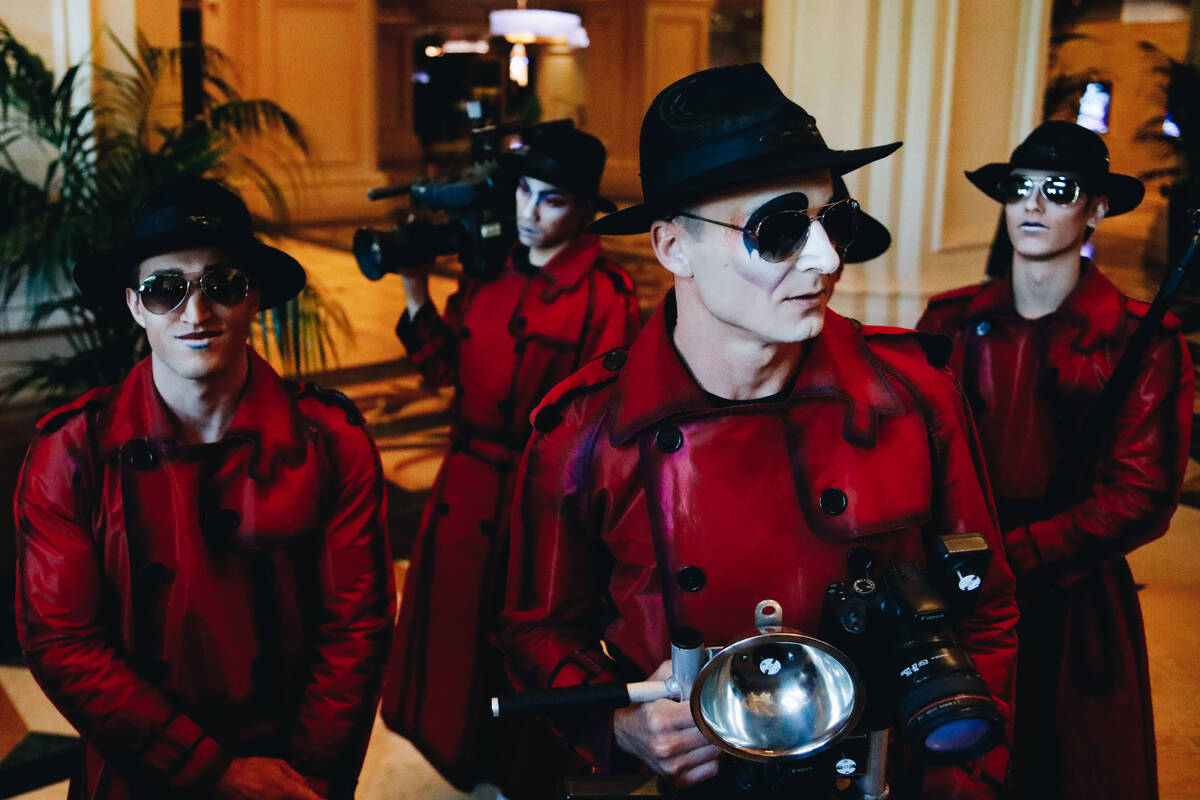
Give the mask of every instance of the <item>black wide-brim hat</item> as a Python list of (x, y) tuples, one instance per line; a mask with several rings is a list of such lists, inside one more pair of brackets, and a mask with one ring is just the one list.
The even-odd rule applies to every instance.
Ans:
[[(706, 69), (677, 81), (658, 94), (645, 115), (640, 136), (640, 161), (643, 202), (597, 220), (588, 229), (597, 234), (631, 234), (647, 232), (653, 222), (716, 194), (766, 180), (827, 168), (835, 178), (892, 154), (902, 143), (898, 142), (855, 150), (833, 150), (826, 145), (812, 116), (784, 95), (760, 63)], [(883, 224), (863, 212), (857, 236), (844, 255), (844, 262), (862, 262), (884, 253), (892, 238)]]
[(75, 282), (88, 300), (99, 305), (118, 305), (124, 302), (124, 290), (136, 284), (136, 268), (144, 259), (171, 252), (202, 247), (225, 249), (238, 258), (238, 267), (244, 270), (260, 293), (259, 308), (263, 310), (275, 307), (296, 296), (306, 284), (306, 274), (299, 262), (283, 251), (265, 244), (254, 235), (251, 217), (245, 204), (236, 194), (214, 182), (186, 174), (173, 178), (149, 191), (136, 210), (130, 235), (125, 245), (93, 254), (77, 262), (73, 270)]
[(966, 177), (978, 188), (994, 200), (1005, 202), (1001, 185), (1014, 169), (1035, 169), (1077, 174), (1082, 178), (1084, 191), (1093, 196), (1105, 195), (1110, 202), (1105, 216), (1110, 217), (1125, 213), (1137, 207), (1144, 197), (1145, 186), (1138, 178), (1109, 171), (1109, 151), (1099, 134), (1069, 121), (1053, 120), (1042, 123), (1012, 152), (1009, 162), (987, 164), (977, 170), (965, 172)]
[(599, 194), (599, 187), (606, 160), (606, 149), (598, 138), (575, 128), (570, 120), (557, 120), (536, 126), (526, 133), (519, 149), (503, 154), (500, 158), (502, 165), (513, 174), (532, 177), (566, 190), (584, 200), (592, 202), (596, 209), (608, 213), (616, 210), (616, 205)]

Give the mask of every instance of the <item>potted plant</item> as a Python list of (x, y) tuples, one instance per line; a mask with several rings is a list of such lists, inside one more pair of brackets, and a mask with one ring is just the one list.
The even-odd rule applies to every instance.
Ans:
[[(72, 353), (30, 361), (18, 377), (0, 390), (5, 397), (30, 388), (53, 400), (117, 381), (147, 352), (143, 335), (124, 310), (90, 307), (76, 291), (69, 272), (77, 258), (123, 240), (133, 211), (145, 191), (170, 177), (185, 173), (201, 175), (232, 185), (252, 185), (268, 199), (275, 220), (266, 226), (277, 232), (286, 225), (287, 207), (271, 168), (288, 175), (294, 168), (286, 153), (305, 154), (305, 141), (296, 120), (271, 100), (241, 97), (223, 75), (229, 64), (219, 51), (201, 44), (159, 49), (139, 35), (134, 52), (118, 44), (128, 63), (128, 71), (97, 69), (92, 77), (77, 64), (56, 81), (52, 72), (0, 22), (0, 217), (0, 303), (9, 305), (18, 292), (24, 292), (34, 328), (55, 324), (64, 330)], [(348, 326), (344, 312), (309, 288), (297, 300), (261, 315), (256, 344), (279, 358), (286, 372), (298, 373), (323, 367), (333, 352), (332, 330)], [(192, 117), (164, 120), (157, 99), (165, 82), (178, 76), (185, 58), (193, 65), (202, 90)], [(18, 156), (19, 148), (40, 150), (45, 166), (40, 174), (24, 174)], [(249, 151), (246, 146), (257, 141), (274, 145)]]

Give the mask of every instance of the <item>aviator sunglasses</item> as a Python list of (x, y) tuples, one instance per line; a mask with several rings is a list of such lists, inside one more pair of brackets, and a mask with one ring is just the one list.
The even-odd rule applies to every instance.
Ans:
[(1078, 200), (1082, 191), (1081, 182), (1077, 179), (1065, 176), (1050, 176), (1042, 178), (1036, 178), (1020, 175), (1010, 175), (999, 182), (999, 193), (1006, 203), (1013, 203), (1029, 197), (1036, 189), (1048, 202), (1061, 206), (1070, 206)]
[(207, 270), (199, 279), (189, 280), (178, 274), (156, 273), (145, 279), (135, 290), (146, 310), (157, 315), (165, 314), (176, 309), (184, 303), (193, 285), (197, 286), (207, 299), (223, 306), (232, 307), (242, 302), (248, 295), (250, 288), (249, 280), (245, 273), (233, 267), (221, 267)]
[(803, 247), (814, 222), (820, 222), (829, 239), (840, 254), (853, 242), (858, 229), (860, 218), (860, 206), (856, 200), (847, 198), (821, 207), (819, 213), (810, 218), (808, 210), (783, 210), (766, 213), (756, 220), (757, 211), (749, 218), (746, 228), (680, 211), (675, 215), (706, 222), (742, 232), (744, 242), (749, 249), (757, 250), (764, 261), (775, 263), (783, 262)]

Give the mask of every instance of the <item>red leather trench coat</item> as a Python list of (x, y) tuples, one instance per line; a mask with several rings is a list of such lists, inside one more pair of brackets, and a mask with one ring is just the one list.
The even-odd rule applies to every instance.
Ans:
[(1017, 724), (1013, 755), (1013, 797), (1133, 800), (1157, 797), (1154, 738), (1143, 624), (1135, 587), (1123, 554), (1163, 534), (1176, 507), (1188, 456), (1193, 397), (1193, 373), (1188, 351), (1177, 331), (1165, 330), (1154, 338), (1138, 377), (1115, 421), (1082, 439), (1098, 443), (1079, 475), (1053, 485), (1075, 486), (1065, 497), (1046, 494), (1068, 448), (1078, 447), (1080, 425), (1113, 370), (1147, 306), (1122, 296), (1094, 265), (1084, 261), (1080, 281), (1056, 312), (1032, 322), (1016, 314), (1010, 278), (965, 288), (932, 299), (918, 327), (954, 337), (953, 367), (962, 380), (977, 421), (1012, 567), (1017, 575), (1021, 610)]
[[(511, 671), (523, 686), (567, 685), (633, 678), (602, 652), (601, 645), (642, 676), (669, 657), (669, 629), (674, 625), (699, 628), (708, 646), (725, 644), (752, 628), (755, 605), (766, 597), (780, 602), (787, 626), (815, 634), (827, 585), (847, 578), (847, 554), (854, 546), (868, 545), (875, 554), (875, 571), (905, 561), (923, 561), (922, 533), (981, 532), (998, 554), (1002, 549), (966, 406), (948, 372), (930, 365), (914, 333), (897, 329), (861, 328), (830, 311), (786, 399), (719, 407), (697, 386), (670, 340), (673, 294), (645, 326), (627, 354), (614, 352), (557, 386), (535, 414), (535, 433), (522, 462), (514, 508), (508, 596), (501, 639)], [(1011, 713), (1016, 617), (1012, 576), (1003, 558), (996, 558), (987, 576), (977, 612), (960, 627), (960, 636), (1007, 718)], [(609, 732), (596, 729), (579, 746), (604, 767)], [(1001, 781), (1007, 754), (1001, 746), (987, 762), (991, 782)], [(983, 798), (992, 791), (976, 783)]]
[(352, 797), (374, 715), (394, 610), (394, 586), (386, 536), (382, 475), (376, 451), (353, 404), (334, 392), (285, 385), (267, 363), (251, 352), (248, 386), (225, 436), (217, 443), (182, 446), (152, 380), (150, 358), (142, 361), (120, 385), (94, 390), (42, 420), (26, 457), (15, 498), (18, 563), (17, 625), (28, 666), (43, 690), (85, 739), (84, 764), (72, 784), (72, 797), (113, 799), (208, 795), (233, 756), (283, 757), (326, 797)]
[(428, 304), (412, 319), (404, 315), (396, 329), (413, 362), (430, 384), (456, 386), (449, 447), (427, 503), (405, 584), (384, 696), (383, 715), (389, 726), (411, 740), (447, 779), (464, 790), (495, 774), (486, 761), (499, 748), (488, 722), (487, 700), (503, 675), (489, 638), (502, 603), (509, 509), (517, 461), (530, 433), (529, 414), (550, 388), (598, 354), (629, 343), (639, 323), (632, 281), (621, 269), (603, 257), (598, 237), (581, 234), (541, 268), (517, 269), (512, 256), (501, 276), (487, 283), (464, 281), (448, 302), (443, 318)]

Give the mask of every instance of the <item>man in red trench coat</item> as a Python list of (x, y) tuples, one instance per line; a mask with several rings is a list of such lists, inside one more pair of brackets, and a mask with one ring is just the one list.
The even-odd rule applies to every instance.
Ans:
[(397, 326), (397, 333), (428, 384), (456, 386), (449, 447), (428, 500), (405, 584), (384, 694), (383, 715), (389, 726), (411, 740), (444, 777), (465, 791), (484, 779), (501, 785), (511, 798), (530, 794), (533, 770), (513, 768), (520, 758), (504, 746), (536, 733), (536, 729), (498, 731), (487, 714), (487, 701), (503, 678), (498, 655), (489, 640), (502, 603), (510, 501), (516, 464), (531, 430), (528, 416), (547, 390), (595, 356), (628, 343), (639, 323), (632, 279), (603, 255), (598, 237), (581, 232), (597, 208), (614, 209), (598, 192), (606, 152), (598, 139), (577, 129), (551, 126), (537, 132), (511, 160), (512, 172), (520, 176), (515, 195), (519, 238), (502, 273), (492, 281), (464, 279), (440, 317), (429, 300), (426, 273), (403, 274), (408, 307)]
[[(1156, 333), (1117, 416), (1095, 430), (1080, 432), (1089, 408), (1104, 386), (1148, 306), (1123, 296), (1090, 260), (1079, 258), (1081, 244), (1101, 219), (1131, 210), (1142, 200), (1143, 186), (1134, 178), (1109, 172), (1107, 149), (1099, 136), (1070, 122), (1052, 121), (1039, 126), (1014, 152), (1009, 164), (990, 164), (967, 175), (978, 188), (1004, 204), (1007, 235), (1012, 244), (1011, 270), (1003, 278), (933, 297), (918, 327), (954, 337), (953, 367), (960, 376), (977, 420), (1010, 561), (1022, 591), (1016, 727), (1013, 754), (1014, 797), (1140, 800), (1157, 797), (1155, 746), (1144, 632), (1135, 586), (1123, 554), (1163, 534), (1176, 507), (1188, 457), (1194, 388), (1190, 356), (1171, 316)], [(1070, 456), (1086, 443), (1091, 455), (1082, 463)]]
[(138, 210), (129, 244), (78, 264), (75, 279), (93, 303), (125, 301), (146, 332), (152, 353), (121, 384), (92, 391), (41, 420), (27, 456), (15, 497), (18, 564), (17, 625), (31, 674), (86, 742), (82, 764), (70, 787), (71, 798), (102, 799), (201, 797), (311, 800), (352, 797), (373, 720), (394, 610), (394, 586), (387, 544), (382, 474), (376, 451), (353, 404), (338, 393), (283, 382), (245, 343), (255, 312), (289, 300), (304, 286), (305, 273), (293, 258), (254, 239), (247, 209), (234, 194), (208, 181), (182, 177), (153, 190)]
[[(872, 258), (888, 246), (887, 231), (835, 190), (834, 178), (893, 152), (900, 143), (852, 151), (829, 150), (808, 113), (785, 97), (759, 64), (701, 71), (666, 88), (651, 105), (640, 133), (644, 203), (597, 221), (592, 228), (604, 233), (649, 232), (657, 259), (675, 275), (675, 288), (627, 351), (609, 353), (554, 389), (533, 416), (536, 432), (523, 458), (514, 506), (508, 599), (501, 639), (513, 675), (524, 686), (561, 686), (669, 672), (669, 631), (677, 626), (697, 627), (708, 645), (723, 645), (750, 628), (756, 603), (768, 597), (781, 603), (785, 625), (815, 634), (826, 586), (847, 577), (847, 553), (864, 544), (875, 553), (875, 569), (922, 558), (924, 533), (981, 532), (998, 555), (1003, 553), (967, 409), (950, 373), (932, 363), (914, 332), (861, 326), (825, 308), (842, 261)], [(610, 721), (577, 733), (576, 746), (605, 768), (615, 745), (682, 787), (700, 784), (718, 772), (717, 750), (697, 731), (686, 704), (662, 700), (616, 711)], [(976, 611), (958, 631), (1006, 720), (1010, 719), (1016, 620), (1012, 576), (1002, 557), (994, 560)], [(929, 770), (925, 797), (991, 797), (1004, 776), (1007, 751), (1002, 745), (967, 768)]]

